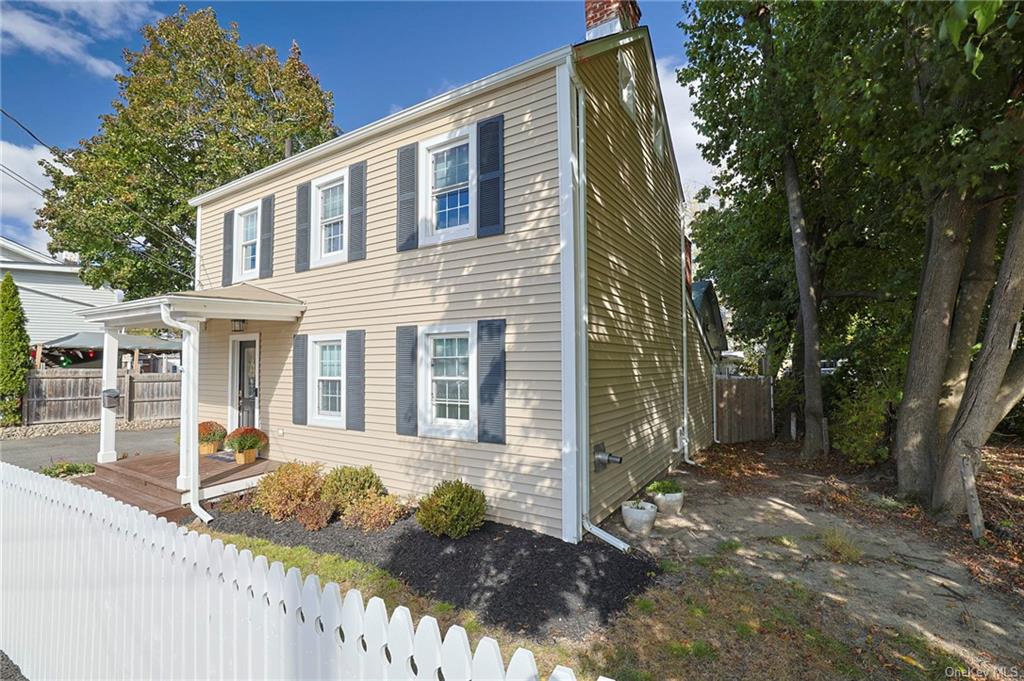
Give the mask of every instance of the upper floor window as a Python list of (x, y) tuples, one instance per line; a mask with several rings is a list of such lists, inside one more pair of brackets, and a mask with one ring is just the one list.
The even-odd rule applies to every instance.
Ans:
[(419, 171), (420, 175), (420, 244), (434, 244), (448, 240), (475, 236), (476, 170), (476, 126), (468, 126), (420, 143)]
[(477, 439), (476, 336), (476, 324), (471, 324), (421, 328), (418, 355), (421, 359), (419, 385), (419, 431), (422, 435), (458, 439)]
[(348, 232), (347, 169), (315, 180), (312, 184), (312, 216), (313, 234), (310, 240), (311, 252), (310, 265), (315, 266), (347, 260)]
[(665, 153), (666, 139), (665, 122), (660, 108), (655, 105), (652, 107), (653, 133), (653, 144), (655, 152), (659, 160), (664, 159)]
[(244, 281), (258, 276), (260, 249), (260, 202), (256, 201), (235, 211), (235, 245), (233, 282)]
[(310, 393), (307, 402), (309, 410), (307, 420), (310, 425), (345, 427), (345, 394), (344, 390), (345, 362), (345, 333), (330, 333), (309, 335), (309, 374), (311, 378), (308, 387)]
[(620, 49), (618, 53), (618, 81), (620, 93), (620, 98), (623, 106), (632, 118), (636, 119), (637, 100), (637, 90), (635, 66), (631, 55), (624, 49)]

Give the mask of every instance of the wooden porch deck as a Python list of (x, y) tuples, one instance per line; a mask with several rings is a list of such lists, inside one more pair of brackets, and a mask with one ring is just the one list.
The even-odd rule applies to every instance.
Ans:
[[(192, 513), (184, 504), (183, 496), (187, 491), (176, 487), (179, 462), (177, 452), (133, 456), (113, 463), (96, 464), (96, 475), (74, 478), (75, 483), (100, 491), (109, 496), (174, 521), (179, 521)], [(251, 464), (238, 464), (201, 455), (199, 462), (200, 484), (200, 499), (203, 500), (254, 486), (260, 477), (278, 467), (279, 463), (261, 458)]]

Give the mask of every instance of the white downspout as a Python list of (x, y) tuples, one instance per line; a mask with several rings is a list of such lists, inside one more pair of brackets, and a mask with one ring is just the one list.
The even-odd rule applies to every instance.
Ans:
[(590, 520), (590, 475), (592, 464), (589, 440), (589, 418), (587, 338), (588, 319), (586, 309), (587, 278), (586, 273), (586, 185), (585, 130), (585, 99), (582, 95), (583, 86), (575, 77), (571, 53), (566, 59), (569, 75), (569, 109), (575, 104), (576, 116), (576, 141), (579, 202), (578, 228), (573, 239), (575, 274), (576, 359), (577, 364), (576, 381), (577, 411), (576, 416), (578, 469), (581, 526), (583, 530), (623, 552), (630, 552), (630, 544), (599, 527)]
[(717, 444), (720, 443), (718, 435), (717, 422), (717, 361), (712, 366), (713, 371), (712, 376), (712, 409), (713, 431), (713, 442)]
[(183, 375), (182, 389), (180, 453), (183, 460), (187, 463), (189, 494), (189, 507), (196, 516), (206, 524), (213, 518), (199, 504), (199, 464), (196, 444), (198, 383), (198, 327), (172, 318), (168, 304), (162, 304), (160, 309), (163, 322), (168, 326), (182, 331), (182, 367)]

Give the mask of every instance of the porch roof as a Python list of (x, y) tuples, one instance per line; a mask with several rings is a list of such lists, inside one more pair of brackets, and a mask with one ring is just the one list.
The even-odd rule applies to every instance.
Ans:
[(172, 316), (177, 319), (241, 319), (271, 321), (293, 321), (299, 318), (306, 308), (302, 301), (246, 283), (225, 287), (172, 293), (83, 310), (76, 313), (88, 321), (102, 323), (108, 327), (127, 326), (165, 326), (161, 314), (161, 308), (167, 306)]

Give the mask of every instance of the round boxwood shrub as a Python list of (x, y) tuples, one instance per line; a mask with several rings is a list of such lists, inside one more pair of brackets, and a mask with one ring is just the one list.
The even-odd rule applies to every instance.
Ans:
[(484, 520), (486, 503), (484, 494), (463, 481), (453, 480), (440, 483), (422, 500), (416, 514), (417, 522), (429, 533), (436, 536), (446, 535), (454, 539), (460, 538), (479, 528)]
[(268, 515), (275, 521), (281, 521), (295, 516), (300, 509), (320, 500), (323, 481), (319, 464), (294, 462), (290, 462), (282, 465), (274, 471), (264, 476), (259, 482), (253, 497), (252, 506)]
[(387, 491), (380, 478), (370, 466), (360, 467), (342, 467), (333, 469), (326, 475), (322, 489), (321, 498), (331, 504), (336, 512), (343, 516), (352, 504), (369, 495), (374, 496), (386, 496)]

